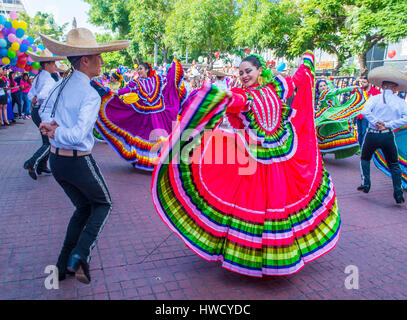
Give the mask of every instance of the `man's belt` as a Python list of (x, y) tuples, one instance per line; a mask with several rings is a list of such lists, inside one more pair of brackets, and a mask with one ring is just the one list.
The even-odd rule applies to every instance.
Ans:
[(80, 157), (89, 155), (92, 153), (89, 151), (81, 151), (69, 149), (65, 149), (57, 148), (53, 146), (51, 146), (51, 148), (50, 152), (57, 155), (61, 156), (70, 157)]
[(367, 132), (376, 133), (389, 133), (393, 131), (390, 129), (381, 130), (377, 130), (369, 128), (368, 128)]

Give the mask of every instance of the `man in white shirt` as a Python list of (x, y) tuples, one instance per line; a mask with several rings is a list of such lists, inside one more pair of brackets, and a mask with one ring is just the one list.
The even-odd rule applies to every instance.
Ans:
[(399, 164), (398, 153), (393, 130), (407, 125), (407, 103), (396, 95), (395, 92), (400, 89), (404, 82), (407, 84), (407, 77), (402, 74), (395, 74), (396, 70), (391, 70), (388, 72), (384, 69), (379, 69), (379, 71), (372, 70), (369, 79), (377, 80), (383, 89), (382, 93), (378, 95), (370, 97), (361, 113), (369, 122), (369, 124), (365, 138), (362, 145), (361, 158), (361, 165), (362, 183), (358, 190), (368, 193), (371, 185), (370, 176), (370, 161), (374, 153), (377, 149), (381, 149), (391, 173), (393, 183), (394, 195), (397, 204), (405, 203), (402, 187), (402, 182), (401, 169)]
[(42, 121), (40, 128), (41, 132), (49, 137), (51, 145), (50, 165), (54, 177), (76, 208), (68, 226), (64, 242), (57, 263), (60, 281), (65, 279), (67, 273), (75, 273), (77, 280), (87, 284), (91, 281), (89, 270), (90, 255), (107, 220), (112, 208), (112, 204), (108, 189), (103, 177), (91, 153), (94, 145), (93, 130), (101, 104), (101, 99), (98, 93), (90, 84), (92, 78), (99, 76), (103, 62), (101, 53), (122, 50), (129, 46), (129, 41), (118, 41), (106, 44), (98, 44), (92, 32), (83, 28), (72, 29), (68, 34), (66, 44), (41, 35), (44, 45), (53, 52), (66, 55), (74, 70), (70, 75), (56, 86), (51, 93), (48, 100), (40, 110)]
[[(43, 50), (40, 55), (29, 52), (28, 53), (34, 61), (40, 62), (41, 66), (41, 70), (38, 76), (34, 80), (28, 95), (29, 100), (32, 101), (32, 119), (38, 128), (41, 122), (41, 120), (38, 111), (40, 107), (44, 102), (48, 96), (52, 88), (55, 86), (56, 82), (51, 75), (57, 71), (56, 61), (66, 59), (66, 57), (53, 56), (49, 50)], [(41, 175), (43, 173), (51, 173), (47, 165), (49, 155), (50, 145), (48, 137), (41, 135), (43, 145), (35, 152), (31, 158), (24, 163), (24, 169), (28, 170), (28, 174), (32, 179), (37, 180), (37, 175)]]

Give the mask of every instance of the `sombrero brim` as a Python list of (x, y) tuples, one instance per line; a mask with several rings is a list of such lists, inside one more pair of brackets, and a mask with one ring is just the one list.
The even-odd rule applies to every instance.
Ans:
[(368, 75), (368, 81), (376, 86), (381, 87), (384, 81), (392, 82), (398, 84), (396, 90), (401, 91), (407, 91), (407, 75), (401, 72), (396, 69), (389, 67), (384, 66), (382, 67), (378, 67), (372, 70)]
[(45, 46), (52, 52), (59, 55), (70, 56), (80, 56), (91, 55), (122, 50), (128, 48), (130, 44), (130, 41), (124, 40), (115, 41), (103, 44), (98, 44), (97, 46), (89, 47), (82, 47), (69, 45), (65, 43), (55, 40), (44, 35), (40, 34), (40, 36)]
[(68, 71), (69, 71), (69, 67), (67, 66), (62, 67), (64, 68), (57, 67), (57, 72), (64, 73)]
[(64, 56), (55, 56), (49, 57), (41, 56), (35, 53), (28, 51), (26, 52), (29, 57), (31, 57), (32, 60), (38, 62), (48, 62), (65, 60), (67, 58)]
[(212, 70), (208, 72), (211, 74), (217, 76), (223, 76), (221, 77), (232, 76), (229, 74), (227, 74), (223, 72), (215, 70)]

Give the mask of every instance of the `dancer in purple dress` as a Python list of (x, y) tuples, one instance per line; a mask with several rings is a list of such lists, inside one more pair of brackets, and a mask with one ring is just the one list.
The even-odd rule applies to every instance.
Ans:
[[(175, 58), (166, 75), (158, 75), (152, 70), (151, 65), (143, 63), (138, 70), (140, 77), (129, 82), (127, 86), (116, 93), (110, 91), (98, 90), (102, 98), (102, 104), (96, 124), (96, 128), (103, 137), (123, 159), (132, 163), (134, 167), (148, 171), (152, 171), (157, 160), (162, 142), (169, 136), (175, 123), (180, 109), (185, 102), (187, 97), (186, 90), (183, 82), (184, 74), (181, 64)], [(94, 82), (94, 86), (99, 85)]]

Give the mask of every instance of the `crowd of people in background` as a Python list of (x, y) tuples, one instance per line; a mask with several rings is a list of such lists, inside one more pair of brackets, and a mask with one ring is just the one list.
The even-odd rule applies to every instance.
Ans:
[(16, 122), (16, 119), (31, 119), (31, 103), (27, 96), (32, 84), (32, 77), (27, 73), (17, 73), (5, 67), (0, 69), (0, 125), (6, 127)]

